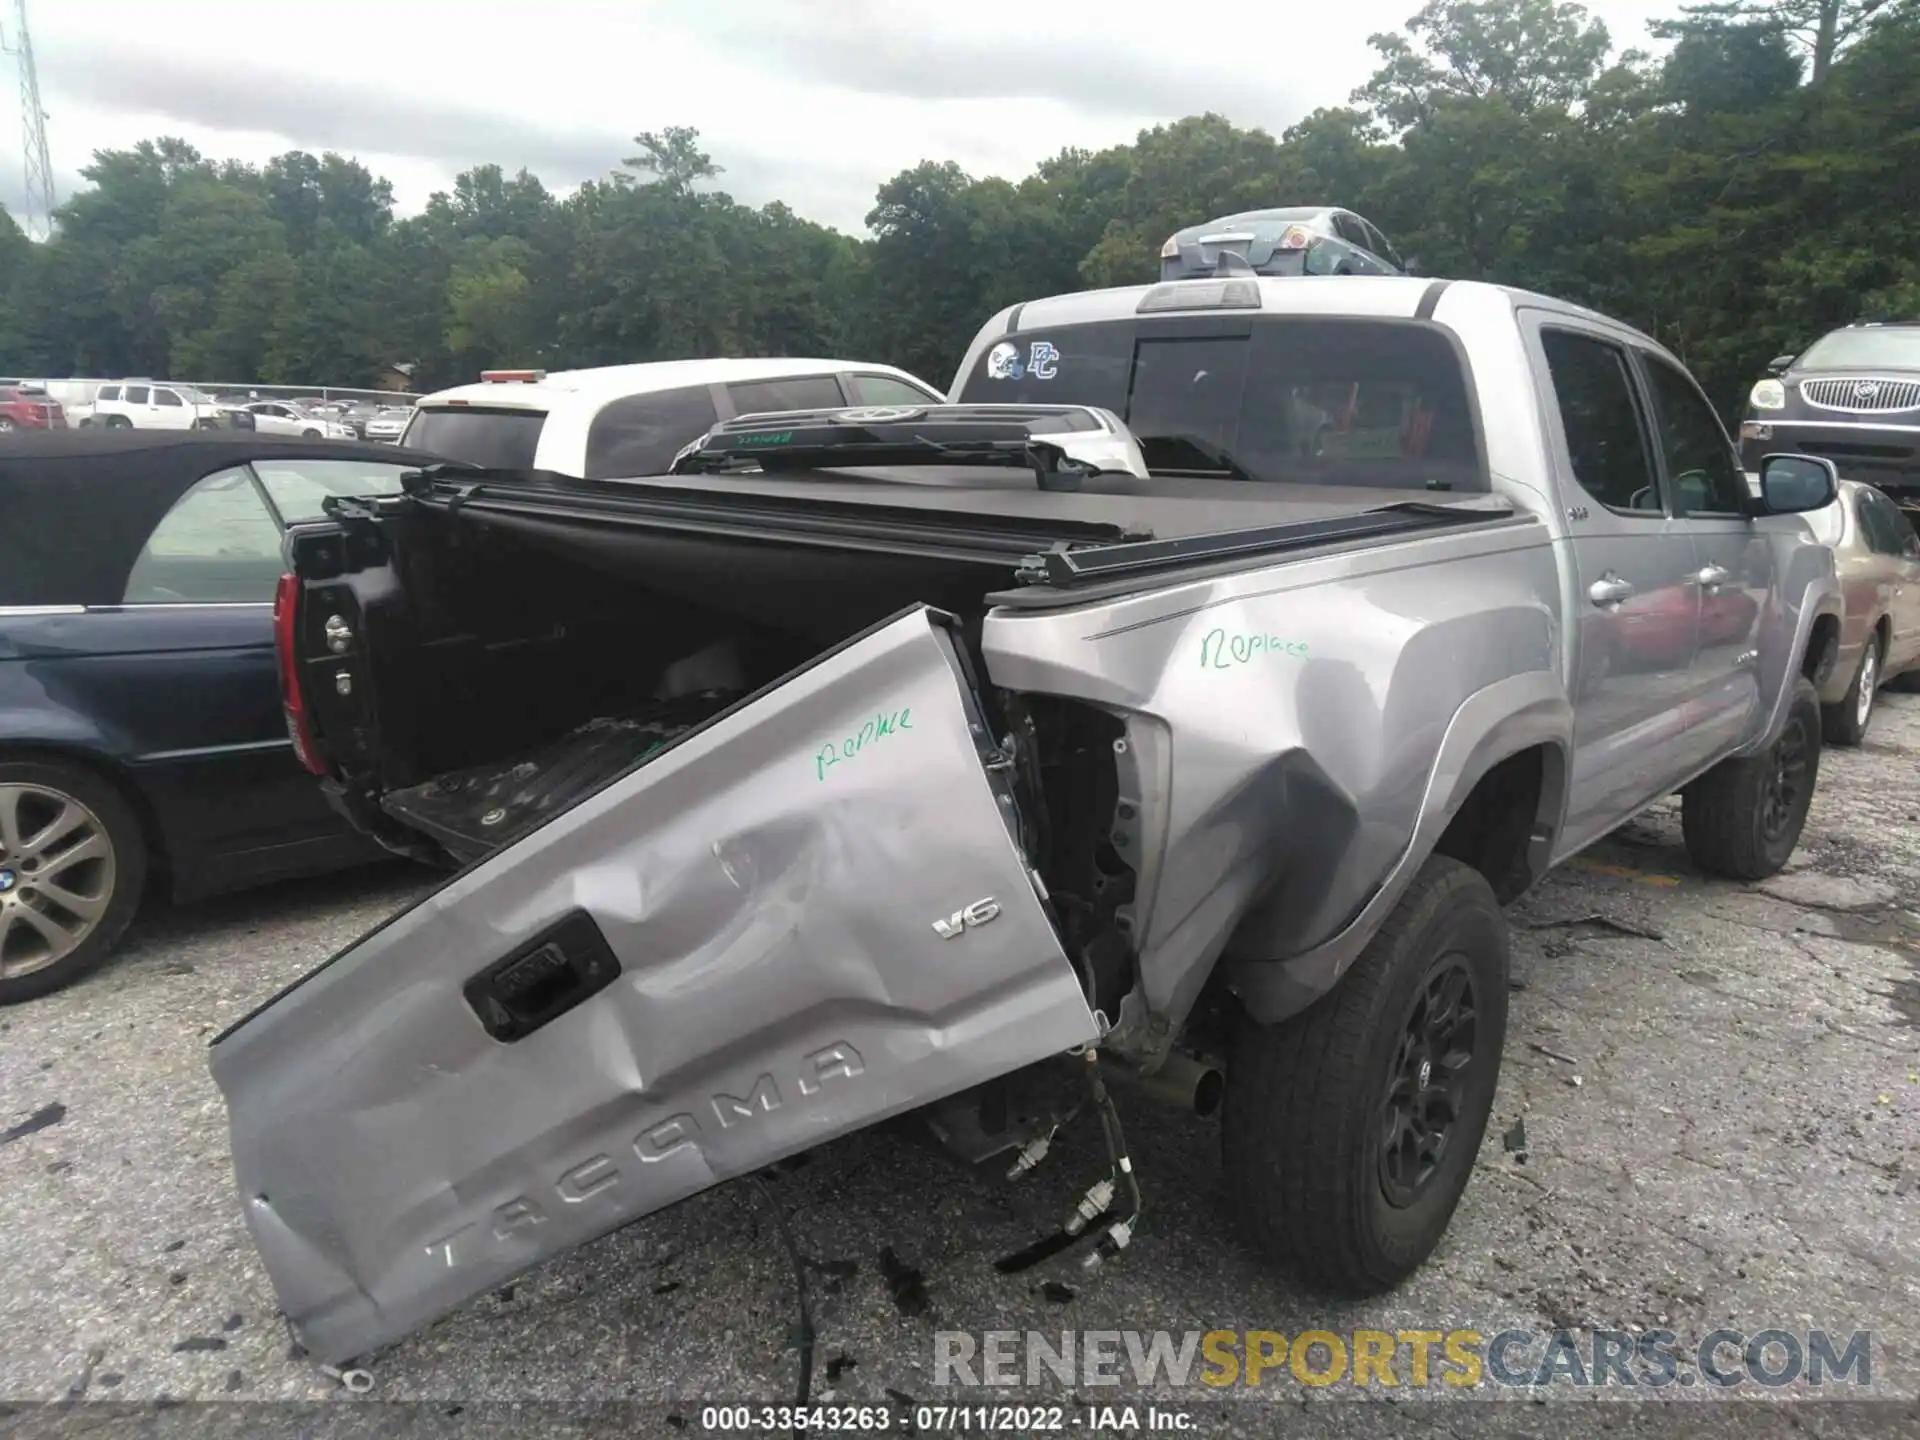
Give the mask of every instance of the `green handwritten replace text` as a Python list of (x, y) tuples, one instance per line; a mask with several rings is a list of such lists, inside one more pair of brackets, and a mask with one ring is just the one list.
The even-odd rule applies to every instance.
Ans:
[(835, 766), (854, 759), (869, 747), (898, 732), (913, 730), (910, 706), (888, 712), (877, 712), (863, 723), (857, 731), (837, 741), (823, 742), (815, 757), (817, 780), (824, 781), (829, 770)]
[(1200, 659), (1203, 670), (1227, 670), (1259, 659), (1276, 657), (1300, 659), (1307, 658), (1309, 651), (1306, 642), (1286, 639), (1272, 634), (1253, 632), (1231, 632), (1217, 627), (1204, 635), (1200, 649)]

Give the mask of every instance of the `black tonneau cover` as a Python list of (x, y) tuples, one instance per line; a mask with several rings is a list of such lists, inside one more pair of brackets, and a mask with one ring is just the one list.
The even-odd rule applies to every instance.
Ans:
[(988, 466), (920, 466), (890, 468), (646, 477), (627, 480), (585, 481), (550, 473), (479, 471), (437, 477), (414, 492), (437, 499), (584, 512), (657, 508), (719, 509), (732, 517), (861, 519), (975, 534), (1025, 535), (1086, 545), (1178, 540), (1326, 521), (1410, 507), (1423, 516), (1446, 513), (1479, 522), (1512, 514), (1511, 504), (1495, 495), (1350, 486), (1312, 486), (1191, 477), (1142, 479), (1114, 471), (1086, 478), (1079, 492), (1039, 491), (1028, 471)]

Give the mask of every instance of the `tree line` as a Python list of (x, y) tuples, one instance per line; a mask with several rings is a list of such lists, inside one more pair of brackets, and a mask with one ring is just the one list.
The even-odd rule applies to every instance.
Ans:
[(973, 177), (951, 162), (926, 161), (884, 182), (860, 239), (805, 220), (783, 204), (739, 204), (691, 128), (642, 133), (621, 168), (561, 199), (529, 173), (477, 166), (414, 215), (396, 218), (391, 186), (350, 157), (289, 152), (259, 167), (211, 160), (176, 138), (97, 153), (48, 242), (35, 245), (0, 211), (0, 368), (14, 374), (148, 375), (365, 386), (396, 361), (413, 364), (416, 389), (467, 381), (486, 366), (570, 367), (705, 355), (844, 355), (899, 364), (943, 387), (979, 323), (1007, 303), (1068, 290), (1152, 279), (1161, 242), (1176, 228), (1237, 210), (1283, 204), (1343, 204), (1373, 219), (1426, 274), (1493, 280), (1577, 301), (1640, 326), (1679, 353), (1730, 411), (1768, 358), (1851, 319), (1920, 317), (1920, 0), (1728, 0), (1689, 6), (1655, 28), (1665, 53), (1616, 52), (1603, 23), (1564, 0), (1432, 0), (1399, 32), (1371, 37), (1380, 65), (1347, 106), (1319, 109), (1277, 137), (1206, 113), (1155, 127), (1109, 150), (1063, 150), (1020, 181)]

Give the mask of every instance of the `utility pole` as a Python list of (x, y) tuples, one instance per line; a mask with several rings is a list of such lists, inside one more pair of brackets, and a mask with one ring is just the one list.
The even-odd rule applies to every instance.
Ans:
[(21, 225), (29, 238), (44, 239), (51, 238), (56, 200), (45, 123), (27, 19), (26, 0), (15, 0), (14, 34), (10, 40), (0, 39), (0, 48), (17, 57), (24, 152), (25, 210)]

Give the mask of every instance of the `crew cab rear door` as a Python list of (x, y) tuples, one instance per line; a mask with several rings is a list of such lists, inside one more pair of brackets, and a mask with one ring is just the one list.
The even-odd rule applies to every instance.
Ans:
[(1010, 772), (1000, 765), (949, 618), (918, 606), (864, 633), (692, 732), (541, 828), (495, 853), (343, 952), (215, 1041), (212, 1072), (229, 1105), (235, 1172), (246, 1217), (289, 1319), (316, 1358), (336, 1362), (369, 1352), (549, 1257), (727, 1178), (1094, 1039), (1097, 1027), (1019, 843)]

